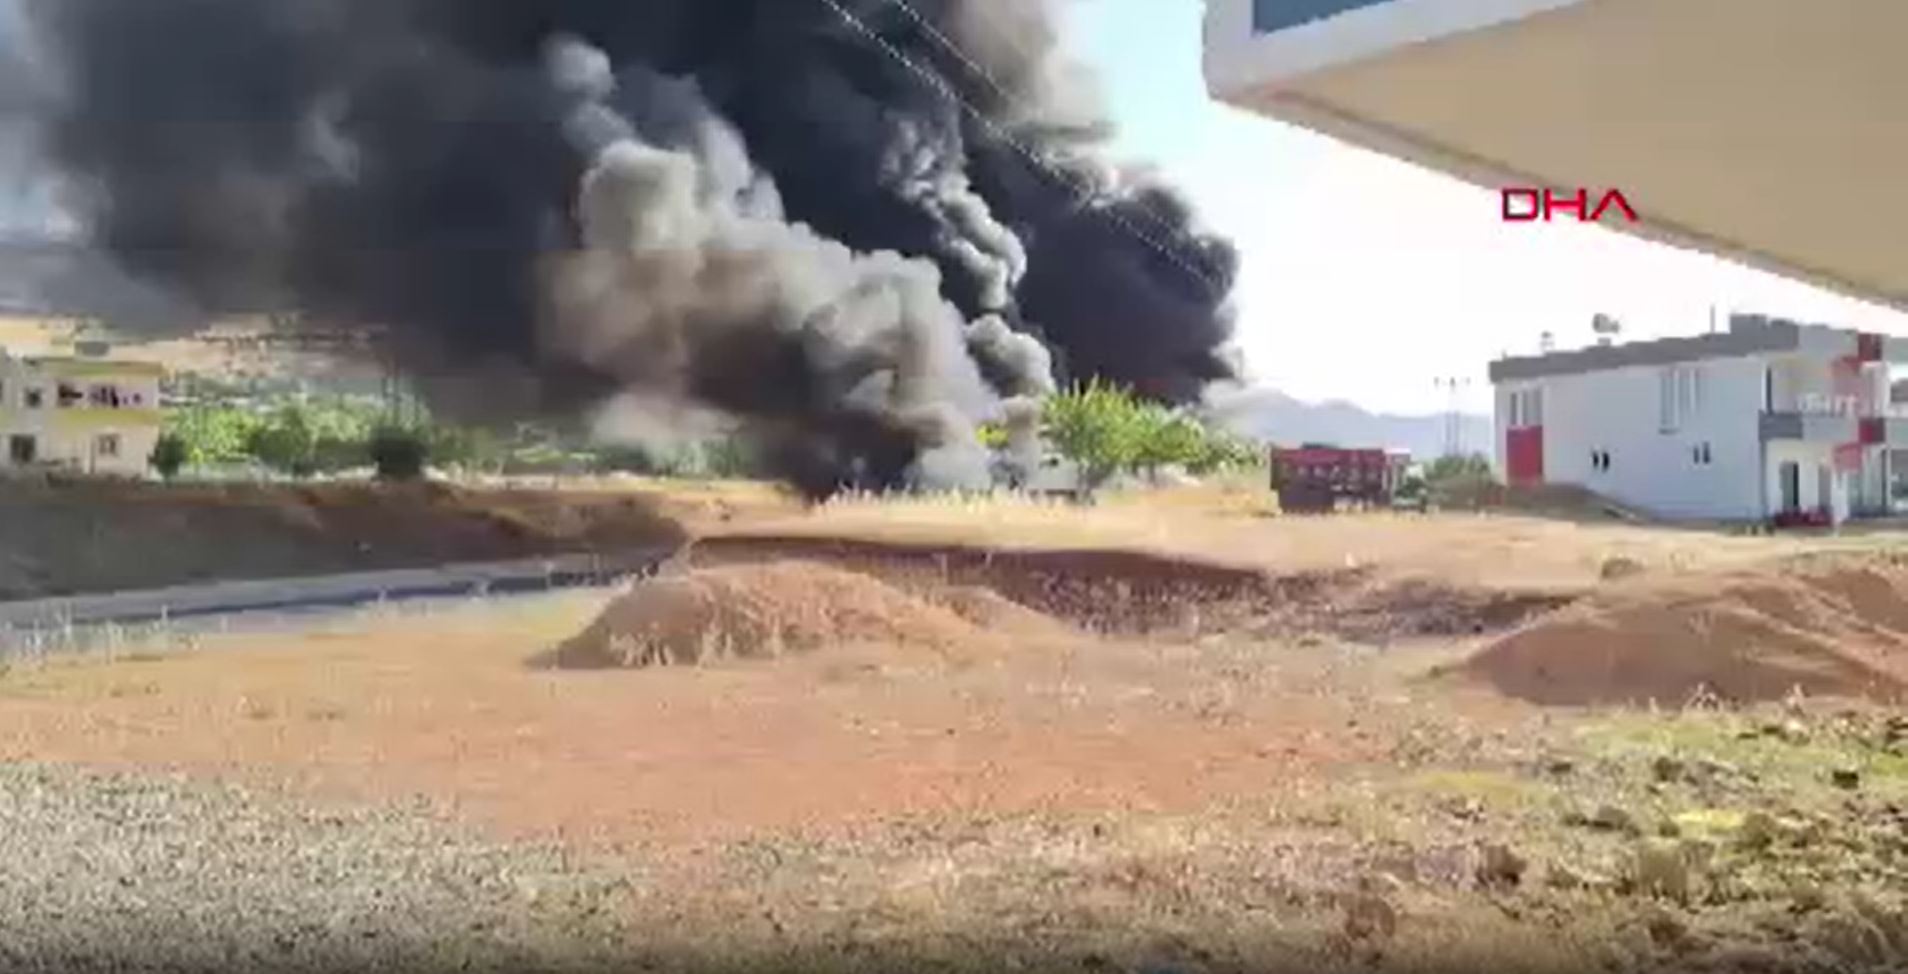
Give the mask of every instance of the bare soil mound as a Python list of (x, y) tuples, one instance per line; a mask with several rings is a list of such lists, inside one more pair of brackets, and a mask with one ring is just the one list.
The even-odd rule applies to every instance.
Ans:
[[(588, 629), (559, 647), (545, 663), (572, 669), (635, 668), (669, 665), (693, 665), (729, 659), (767, 659), (829, 647), (863, 644), (928, 650), (945, 655), (986, 642), (990, 636), (956, 610), (909, 595), (872, 577), (814, 563), (785, 562), (700, 569), (639, 583), (610, 605)], [(967, 598), (969, 606), (981, 607), (988, 600)]]
[(1840, 556), (1808, 558), (1745, 571), (1690, 576), (1615, 586), (1498, 641), (1467, 662), (1463, 670), (1510, 695), (1543, 704), (1580, 705), (1656, 702), (1675, 705), (1704, 692), (1730, 702), (1777, 700), (1798, 689), (1809, 695), (1899, 700), (1908, 688), (1908, 562), (1893, 558)]
[(822, 563), (879, 578), (919, 598), (954, 609), (985, 628), (1050, 625), (1055, 620), (1079, 629), (1112, 635), (1197, 634), (1246, 631), (1270, 637), (1296, 633), (1327, 633), (1358, 641), (1379, 643), (1410, 637), (1466, 635), (1502, 631), (1570, 600), (1570, 596), (1541, 593), (1507, 593), (1460, 589), (1432, 583), (1388, 580), (1364, 568), (1274, 576), (1261, 570), (1143, 552), (1112, 550), (1005, 550), (802, 537), (728, 536), (697, 541), (686, 553), (687, 563), (703, 567), (772, 563), (783, 558)]

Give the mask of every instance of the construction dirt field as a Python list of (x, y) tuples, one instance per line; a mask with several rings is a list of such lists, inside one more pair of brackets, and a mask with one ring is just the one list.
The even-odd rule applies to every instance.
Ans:
[[(1908, 563), (1885, 532), (1829, 538), (1731, 536), (1630, 524), (1483, 515), (1272, 517), (1247, 491), (1164, 491), (1115, 497), (1089, 509), (1016, 501), (851, 498), (811, 509), (742, 488), (600, 487), (555, 494), (438, 492), (459, 523), (528, 523), (507, 544), (586, 547), (686, 538), (658, 576), (622, 587), (337, 614), (297, 631), (184, 636), (156, 626), (89, 655), (13, 657), (0, 686), (0, 970), (401, 970), (1305, 972), (1901, 971), (1908, 962)], [(28, 591), (87, 584), (26, 574)], [(344, 540), (323, 556), (355, 568)]]

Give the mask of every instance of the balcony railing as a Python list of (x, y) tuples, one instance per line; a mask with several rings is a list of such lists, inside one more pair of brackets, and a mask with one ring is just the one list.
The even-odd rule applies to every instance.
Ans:
[(1908, 403), (1879, 403), (1868, 397), (1854, 396), (1834, 396), (1822, 394), (1811, 394), (1796, 397), (1795, 408), (1787, 410), (1777, 409), (1777, 413), (1786, 412), (1807, 416), (1821, 416), (1863, 418), (1908, 419)]

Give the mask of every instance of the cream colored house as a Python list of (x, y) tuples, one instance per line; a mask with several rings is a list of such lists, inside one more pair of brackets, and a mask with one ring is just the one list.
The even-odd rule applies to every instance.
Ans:
[(162, 429), (160, 386), (165, 370), (156, 363), (120, 360), (99, 356), (14, 358), (0, 350), (0, 472), (57, 471), (112, 476), (139, 476), (145, 473)]

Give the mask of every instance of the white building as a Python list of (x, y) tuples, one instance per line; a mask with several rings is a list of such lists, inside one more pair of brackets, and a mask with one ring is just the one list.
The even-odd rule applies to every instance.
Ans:
[(0, 349), (0, 474), (27, 471), (55, 471), (135, 477), (144, 474), (162, 429), (160, 385), (165, 371), (157, 364), (95, 357), (13, 358)]
[(1908, 497), (1908, 406), (1899, 405), (1889, 362), (1908, 361), (1908, 340), (1753, 316), (1735, 316), (1726, 332), (1501, 359), (1489, 367), (1496, 398), (1495, 459), (1500, 477), (1513, 484), (1561, 483), (1582, 486), (1646, 512), (1669, 518), (1752, 521), (1816, 513), (1833, 519), (1893, 513)]
[(1908, 80), (1899, 40), (1908, 34), (1908, 4), (1894, 0), (1207, 0), (1205, 70), (1211, 92), (1223, 101), (1493, 188), (1540, 187), (1566, 193), (1620, 191), (1638, 213), (1637, 222), (1606, 214), (1604, 226), (1726, 256), (1862, 297), (1908, 308), (1908, 198), (1899, 176), (1908, 166), (1908, 115), (1896, 106)]

